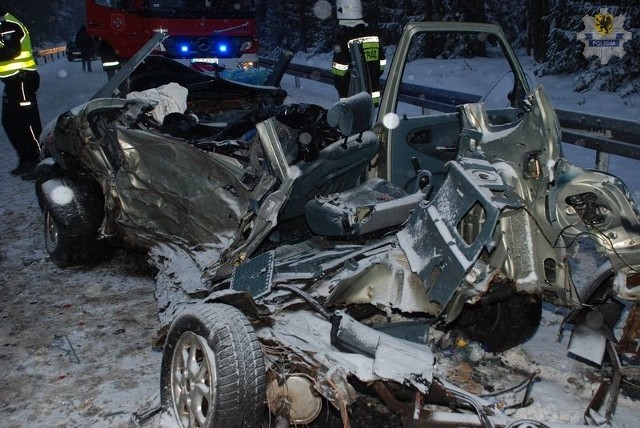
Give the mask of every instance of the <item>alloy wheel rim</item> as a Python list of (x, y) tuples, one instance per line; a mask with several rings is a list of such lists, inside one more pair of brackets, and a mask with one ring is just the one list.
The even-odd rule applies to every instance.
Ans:
[(191, 428), (209, 426), (209, 422), (214, 416), (217, 397), (217, 376), (215, 355), (209, 346), (205, 338), (187, 330), (180, 336), (176, 344), (172, 358), (171, 375), (171, 386), (173, 406), (176, 416), (181, 426)]

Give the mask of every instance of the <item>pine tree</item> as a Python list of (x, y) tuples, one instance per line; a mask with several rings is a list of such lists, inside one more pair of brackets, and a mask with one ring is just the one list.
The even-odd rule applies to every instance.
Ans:
[(577, 73), (574, 90), (579, 91), (593, 89), (609, 91), (619, 91), (622, 96), (640, 92), (640, 7), (635, 0), (620, 0), (620, 6), (608, 6), (608, 12), (614, 16), (625, 15), (624, 29), (632, 33), (632, 39), (624, 44), (625, 54), (624, 58), (612, 57), (606, 65), (601, 64), (600, 58), (593, 56), (586, 59), (583, 54), (584, 48), (583, 43), (577, 40), (577, 34), (585, 28), (582, 20), (584, 16), (594, 16), (599, 13), (602, 5), (588, 2), (571, 0), (553, 0), (547, 19), (551, 28), (547, 48), (547, 61), (541, 65), (537, 71), (537, 75), (554, 74)]
[[(485, 13), (487, 22), (500, 25), (513, 48), (520, 48), (526, 46), (528, 41), (527, 22), (528, 0), (514, 0), (507, 2), (500, 0), (486, 0), (486, 4)], [(536, 2), (542, 0), (532, 0)]]

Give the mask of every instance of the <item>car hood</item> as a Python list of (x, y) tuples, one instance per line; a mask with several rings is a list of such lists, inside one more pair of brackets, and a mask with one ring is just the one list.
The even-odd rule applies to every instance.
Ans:
[(143, 61), (155, 50), (158, 45), (169, 36), (167, 33), (158, 32), (130, 59), (126, 63), (91, 99), (110, 97), (116, 93), (118, 88), (137, 67)]

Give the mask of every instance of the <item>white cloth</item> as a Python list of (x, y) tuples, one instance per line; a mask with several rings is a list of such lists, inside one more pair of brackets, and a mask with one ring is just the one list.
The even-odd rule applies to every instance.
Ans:
[(139, 92), (134, 91), (126, 95), (126, 99), (141, 99), (157, 102), (151, 113), (158, 122), (162, 123), (165, 116), (170, 113), (184, 113), (187, 108), (187, 103), (188, 89), (172, 81), (171, 83)]

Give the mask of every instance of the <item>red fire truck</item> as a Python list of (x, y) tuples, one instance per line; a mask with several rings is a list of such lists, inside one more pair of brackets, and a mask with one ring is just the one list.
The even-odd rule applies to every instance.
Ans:
[(86, 0), (87, 20), (87, 31), (100, 42), (100, 54), (106, 71), (109, 65), (117, 67), (119, 62), (131, 57), (150, 39), (154, 32), (163, 31), (171, 35), (161, 46), (160, 53), (173, 58), (185, 58), (224, 65), (227, 69), (244, 68), (257, 64), (257, 53), (258, 45), (256, 37), (255, 8), (253, 0)]

